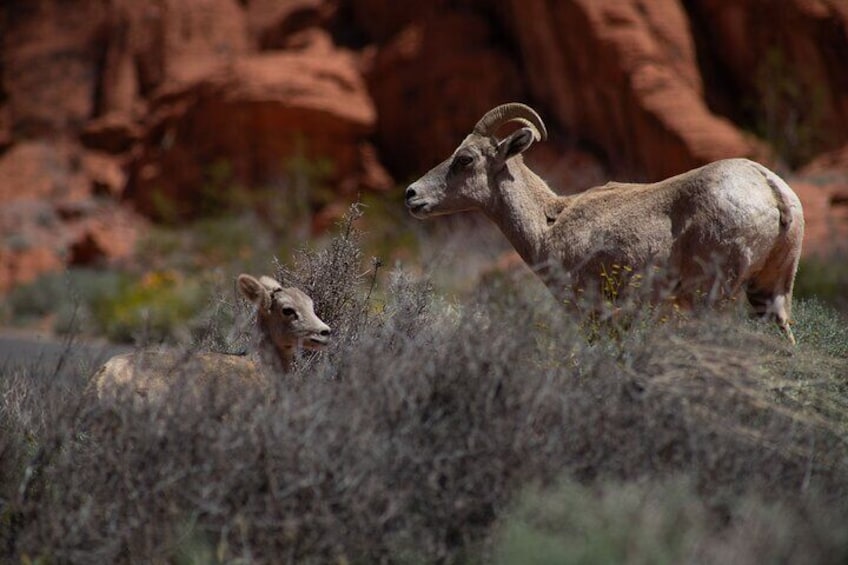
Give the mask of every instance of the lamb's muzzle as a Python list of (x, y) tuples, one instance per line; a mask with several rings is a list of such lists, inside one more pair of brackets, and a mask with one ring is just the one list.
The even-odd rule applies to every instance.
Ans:
[[(413, 216), (420, 219), (467, 210), (480, 210), (496, 223), (528, 265), (536, 270), (556, 296), (563, 295), (562, 279), (547, 277), (547, 266), (559, 267), (569, 275), (573, 292), (599, 286), (603, 275), (616, 265), (637, 271), (659, 264), (668, 272), (665, 281), (682, 307), (692, 305), (698, 297), (720, 288), (727, 298), (744, 291), (757, 314), (774, 318), (789, 340), (795, 343), (789, 325), (794, 279), (800, 257), (804, 228), (803, 208), (797, 196), (781, 178), (762, 165), (746, 159), (721, 160), (656, 183), (644, 184), (612, 182), (573, 196), (559, 197), (523, 161), (522, 153), (547, 135), (544, 124), (535, 111), (519, 102), (498, 106), (485, 114), (451, 156), (409, 186), (405, 193), (405, 203)], [(517, 122), (521, 127), (500, 140), (496, 130), (509, 122)]]

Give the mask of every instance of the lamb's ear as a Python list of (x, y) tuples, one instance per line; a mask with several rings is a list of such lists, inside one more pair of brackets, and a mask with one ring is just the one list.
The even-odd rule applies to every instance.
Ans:
[(259, 280), (247, 274), (241, 274), (238, 278), (238, 286), (240, 291), (244, 297), (255, 304), (260, 308), (266, 310), (270, 308), (271, 302), (271, 297), (269, 291), (263, 286)]
[(503, 163), (508, 159), (525, 151), (536, 141), (536, 133), (530, 127), (524, 127), (517, 130), (498, 143), (498, 154)]
[(260, 284), (270, 293), (278, 289), (282, 289), (282, 285), (275, 279), (266, 275), (262, 275), (259, 279)]

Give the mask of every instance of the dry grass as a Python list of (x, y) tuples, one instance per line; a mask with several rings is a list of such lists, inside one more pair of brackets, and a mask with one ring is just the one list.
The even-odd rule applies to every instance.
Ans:
[[(806, 338), (794, 353), (772, 328), (748, 323), (731, 311), (659, 323), (654, 312), (629, 304), (628, 326), (587, 340), (585, 331), (535, 286), (509, 280), (484, 286), (459, 306), (437, 298), (428, 284), (396, 271), (385, 288), (371, 289), (375, 280), (360, 256), (355, 232), (344, 230), (330, 248), (304, 253), (279, 275), (306, 288), (316, 299), (319, 315), (338, 329), (338, 340), (325, 354), (302, 358), (294, 375), (280, 380), (268, 395), (247, 388), (237, 397), (222, 398), (210, 389), (210, 402), (182, 405), (178, 395), (161, 405), (105, 406), (85, 394), (85, 375), (48, 384), (31, 372), (5, 374), (0, 383), (0, 556), (14, 562), (26, 558), (63, 562), (212, 561), (237, 562), (472, 562), (513, 555), (517, 541), (501, 533), (518, 523), (521, 536), (542, 536), (555, 546), (589, 528), (601, 542), (623, 527), (613, 519), (618, 500), (629, 500), (631, 521), (655, 515), (654, 526), (636, 529), (645, 546), (629, 544), (628, 562), (642, 562), (692, 549), (687, 540), (704, 541), (696, 555), (703, 562), (721, 562), (728, 554), (743, 562), (757, 562), (758, 553), (741, 551), (750, 537), (753, 547), (772, 547), (775, 561), (796, 557), (795, 548), (817, 545), (825, 558), (848, 555), (848, 540), (839, 535), (848, 513), (848, 417), (845, 410), (848, 363), (845, 334)], [(532, 491), (570, 484), (578, 494), (546, 495), (552, 514), (516, 510)], [(795, 528), (789, 544), (784, 526), (802, 524), (813, 508), (827, 518), (815, 528)], [(823, 323), (829, 312), (800, 309), (798, 324)], [(756, 529), (757, 520), (779, 505), (784, 520)], [(666, 487), (679, 481), (680, 503), (666, 502)], [(684, 542), (668, 538), (667, 531), (680, 523)]]

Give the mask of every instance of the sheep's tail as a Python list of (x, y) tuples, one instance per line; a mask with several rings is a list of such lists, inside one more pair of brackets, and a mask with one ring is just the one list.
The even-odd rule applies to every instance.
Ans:
[(791, 188), (779, 177), (769, 169), (762, 165), (754, 162), (754, 164), (762, 175), (775, 196), (776, 205), (779, 213), (779, 224), (782, 232), (788, 230), (795, 220), (792, 208), (797, 206), (800, 210), (800, 203)]
[(793, 219), (790, 210), (790, 205), (787, 199), (787, 196), (784, 191), (780, 189), (774, 179), (767, 176), (766, 180), (769, 186), (775, 194), (777, 202), (777, 207), (779, 212), (780, 226), (783, 231), (787, 230), (791, 224)]

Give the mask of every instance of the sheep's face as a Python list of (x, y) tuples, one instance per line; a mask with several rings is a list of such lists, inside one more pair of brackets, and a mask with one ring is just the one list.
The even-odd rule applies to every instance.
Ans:
[(521, 128), (502, 140), (473, 133), (467, 137), (448, 159), (438, 165), (408, 187), (405, 194), (407, 206), (414, 217), (422, 219), (432, 216), (449, 214), (469, 210), (488, 208), (497, 193), (497, 180), (505, 168), (508, 160), (526, 150), (534, 142), (534, 133), (528, 128)]
[(239, 287), (243, 295), (257, 306), (260, 324), (278, 349), (287, 350), (297, 347), (308, 349), (320, 349), (328, 344), (331, 332), (330, 327), (315, 314), (313, 300), (297, 288), (285, 288), (277, 281), (270, 277), (264, 276), (257, 280), (249, 275), (242, 274), (238, 278)]

